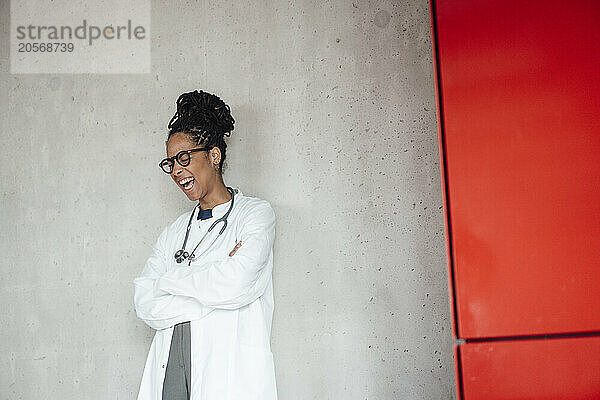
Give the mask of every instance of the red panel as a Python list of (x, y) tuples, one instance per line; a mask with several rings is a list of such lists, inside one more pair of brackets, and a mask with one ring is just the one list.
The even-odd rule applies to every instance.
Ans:
[(600, 399), (600, 337), (507, 341), (498, 341), (489, 343), (470, 343), (460, 345), (463, 382), (464, 400), (505, 400), (509, 399), (530, 400), (547, 400), (554, 399), (567, 400)]
[[(453, 291), (449, 289), (449, 299), (451, 315), (451, 329), (453, 338), (457, 339), (458, 337), (456, 333), (457, 331), (455, 310), (453, 305), (454, 301)], [(436, 109), (436, 115), (438, 130), (438, 138), (439, 148), (442, 148), (443, 139), (442, 130), (440, 129), (442, 121), (440, 113), (440, 108), (439, 105)], [(447, 197), (446, 190), (443, 179), (442, 179), (441, 189), (442, 193), (444, 218), (447, 222), (448, 216), (446, 198)], [(444, 224), (445, 230), (446, 254), (449, 255), (452, 253), (449, 240), (450, 234), (448, 224)], [(448, 286), (452, 290), (453, 282), (452, 267), (450, 261), (450, 257), (448, 257), (447, 262), (448, 274), (447, 272)], [(445, 176), (445, 171), (444, 154), (441, 150), (438, 154), (441, 176)], [(435, 37), (435, 26), (434, 22), (435, 18), (433, 12), (433, 7), (430, 6), (430, 29), (433, 37)], [(439, 104), (439, 86), (438, 79), (434, 79), (436, 103)], [(437, 60), (436, 46), (432, 45), (432, 59)], [(433, 63), (434, 75), (437, 76), (438, 72), (436, 62)]]
[(454, 370), (455, 374), (455, 399), (462, 399), (461, 396), (460, 375), (461, 377), (460, 370), (460, 366), (458, 362), (459, 358), (458, 351), (459, 353), (459, 345), (453, 343)]
[(443, 121), (448, 204), (459, 336), (466, 338), (592, 331), (600, 329), (600, 1), (566, 1), (464, 0), (460, 1), (435, 1), (441, 97)]

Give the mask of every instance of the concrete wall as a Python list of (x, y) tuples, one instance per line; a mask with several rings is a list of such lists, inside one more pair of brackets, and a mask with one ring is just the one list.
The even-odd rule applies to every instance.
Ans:
[(321, 1), (269, 2), (154, 1), (152, 5), (152, 74), (140, 75), (40, 74), (8, 74), (9, 1), (1, 2), (1, 51), (2, 241), (3, 264), (1, 286), (0, 399), (135, 399), (153, 331), (135, 317), (132, 280), (138, 275), (161, 228), (193, 205), (156, 164), (164, 155), (165, 133), (179, 94), (199, 88), (217, 94), (229, 104), (237, 124), (227, 151), (224, 183), (270, 201), (278, 216), (274, 274), (275, 310), (272, 341), (280, 399), (454, 399), (454, 380), (428, 8), (427, 1)]

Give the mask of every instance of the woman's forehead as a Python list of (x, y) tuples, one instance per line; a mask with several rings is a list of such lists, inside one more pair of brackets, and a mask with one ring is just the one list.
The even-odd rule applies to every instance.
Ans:
[(174, 155), (183, 150), (188, 150), (197, 147), (194, 141), (190, 137), (190, 136), (184, 133), (175, 133), (169, 139), (166, 147), (168, 157), (174, 156)]

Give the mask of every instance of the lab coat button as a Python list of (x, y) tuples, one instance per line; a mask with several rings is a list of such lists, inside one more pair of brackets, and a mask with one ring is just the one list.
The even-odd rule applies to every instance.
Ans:
[(163, 363), (162, 368), (165, 368), (165, 365)]

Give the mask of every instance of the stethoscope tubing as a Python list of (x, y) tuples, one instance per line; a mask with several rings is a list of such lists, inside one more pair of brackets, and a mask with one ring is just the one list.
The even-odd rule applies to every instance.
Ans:
[(188, 223), (184, 240), (181, 250), (177, 251), (174, 256), (177, 262), (179, 263), (183, 262), (186, 258), (190, 258), (188, 265), (199, 256), (195, 256), (194, 253), (207, 235), (212, 231), (215, 226), (223, 221), (223, 225), (218, 234), (207, 248), (201, 255), (205, 253), (209, 249), (210, 249), (217, 239), (223, 233), (227, 226), (228, 222), (228, 217), (234, 205), (234, 190), (228, 186), (227, 189), (231, 195), (231, 203), (227, 212), (220, 218), (214, 221), (195, 247), (189, 255), (185, 250), (185, 247), (187, 243), (192, 221), (195, 214), (196, 209), (199, 209), (200, 205), (197, 205), (192, 212)]

